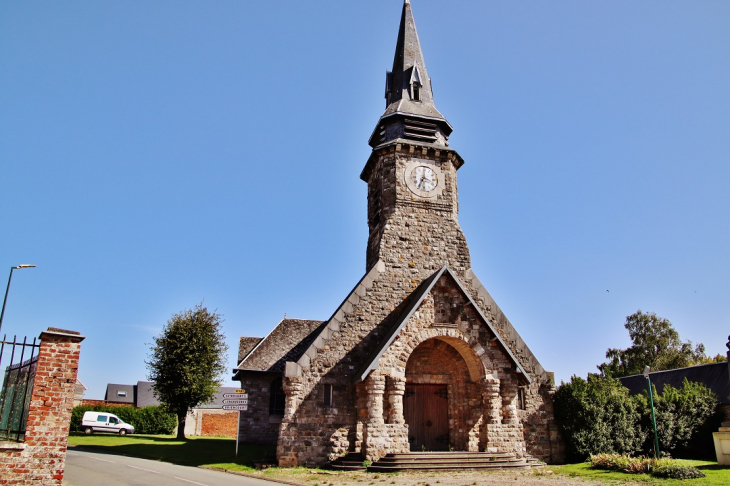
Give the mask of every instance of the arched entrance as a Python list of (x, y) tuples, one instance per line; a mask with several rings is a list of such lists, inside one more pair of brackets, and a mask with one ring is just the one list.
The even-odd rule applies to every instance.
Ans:
[(470, 439), (476, 434), (478, 442), (479, 419), (481, 415), (481, 393), (479, 383), (479, 360), (472, 350), (463, 342), (455, 339), (437, 337), (425, 341), (414, 349), (406, 363), (406, 388), (403, 401), (404, 420), (409, 427), (409, 440), (411, 452), (423, 451), (470, 450)]

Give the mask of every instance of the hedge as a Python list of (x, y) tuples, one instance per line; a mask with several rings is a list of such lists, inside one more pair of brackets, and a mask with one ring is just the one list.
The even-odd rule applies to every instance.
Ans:
[[(653, 456), (654, 436), (648, 394), (630, 396), (628, 390), (616, 379), (590, 374), (587, 380), (574, 376), (569, 383), (562, 383), (555, 394), (554, 401), (556, 420), (566, 444), (568, 460), (581, 461), (592, 455), (605, 454), (633, 455), (639, 453)], [(713, 392), (703, 385), (685, 380), (679, 390), (666, 384), (661, 395), (653, 391), (660, 452), (675, 457), (698, 457), (715, 458), (710, 430), (715, 429), (717, 399)]]
[(81, 422), (84, 412), (89, 411), (95, 411), (111, 413), (135, 427), (135, 433), (140, 434), (171, 434), (177, 425), (177, 418), (173, 414), (166, 412), (162, 406), (151, 406), (139, 408), (128, 406), (107, 406), (103, 405), (85, 406), (81, 405), (73, 408), (70, 426), (70, 431), (81, 432)]

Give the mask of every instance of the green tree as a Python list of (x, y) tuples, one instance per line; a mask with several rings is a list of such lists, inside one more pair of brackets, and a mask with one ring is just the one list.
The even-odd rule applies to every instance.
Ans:
[(177, 439), (185, 439), (184, 431), (186, 417), (189, 410), (200, 404), (209, 402), (222, 384), (222, 377), (226, 367), (226, 354), (228, 349), (221, 329), (222, 317), (218, 314), (210, 312), (200, 304), (191, 310), (185, 310), (172, 316), (163, 329), (161, 334), (155, 338), (146, 364), (149, 372), (148, 379), (154, 382), (154, 393), (170, 412), (177, 416), (178, 426)]
[(678, 333), (674, 328), (669, 320), (659, 317), (654, 313), (644, 313), (640, 310), (627, 317), (625, 326), (633, 343), (631, 347), (624, 349), (609, 348), (606, 354), (607, 361), (597, 367), (604, 376), (623, 377), (642, 373), (646, 365), (650, 366), (652, 371), (656, 371), (680, 368), (702, 363), (706, 359), (704, 345), (700, 344), (694, 347), (690, 341), (682, 342)]

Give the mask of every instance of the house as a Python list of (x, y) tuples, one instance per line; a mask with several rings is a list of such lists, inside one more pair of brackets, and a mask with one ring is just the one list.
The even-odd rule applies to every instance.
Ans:
[[(237, 428), (238, 412), (223, 410), (223, 395), (227, 393), (234, 393), (237, 389), (233, 387), (220, 387), (213, 399), (209, 402), (198, 406), (190, 411), (186, 420), (185, 431), (186, 436), (220, 436), (235, 437)], [(138, 381), (136, 385), (116, 384), (108, 384), (105, 399), (105, 405), (129, 405), (139, 408), (149, 406), (161, 405), (159, 401), (155, 396), (153, 388), (154, 382)]]
[(327, 321), (284, 319), (265, 337), (241, 337), (235, 377), (249, 393), (249, 407), (240, 414), (239, 441), (276, 445), (279, 466), (321, 465), (350, 453), (374, 463), (388, 454), (425, 450), (508, 453), (520, 458), (531, 456), (551, 462), (561, 461), (563, 452), (553, 413), (554, 377), (545, 370), (472, 270), (469, 248), (458, 222), (457, 172), (466, 162), (447, 142), (453, 129), (436, 107), (409, 0), (404, 1), (392, 71), (386, 74), (386, 108), (368, 141), (373, 150), (359, 177), (368, 185), (367, 220), (369, 227), (365, 273)]

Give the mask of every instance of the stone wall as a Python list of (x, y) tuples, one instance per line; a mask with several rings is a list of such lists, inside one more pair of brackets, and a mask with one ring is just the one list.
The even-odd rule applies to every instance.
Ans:
[(239, 442), (243, 444), (272, 445), (277, 445), (278, 434), (281, 416), (277, 415), (271, 415), (269, 412), (271, 383), (282, 376), (278, 373), (246, 373), (241, 382), (241, 388), (245, 389), (249, 397), (248, 410), (240, 412)]
[[(502, 424), (509, 427), (493, 428), (504, 438), (516, 438), (521, 432), (526, 436), (511, 447), (524, 455), (525, 448), (541, 459), (557, 461), (560, 454), (551, 420), (550, 378), (472, 272), (468, 246), (457, 220), (458, 206), (456, 171), (463, 162), (455, 151), (402, 142), (374, 150), (363, 177), (368, 183), (368, 221), (370, 232), (367, 250), (367, 274), (335, 312), (313, 344), (299, 361), (288, 363), (285, 378), (287, 409), (280, 432), (277, 452), (281, 466), (321, 464), (347, 451), (363, 452), (368, 458), (375, 458), (388, 449), (379, 441), (388, 431), (389, 398), (364, 386), (356, 386), (358, 371), (402, 313), (406, 300), (423, 281), (447, 264), (474, 301), (469, 301), (456, 283), (446, 283), (434, 291), (401, 333), (382, 357), (372, 375), (405, 379), (406, 361), (419, 344), (429, 339), (438, 338), (453, 346), (464, 359), (470, 379), (454, 384), (470, 406), (460, 410), (456, 404), (451, 408), (455, 440), (461, 448), (490, 447), (485, 438), (490, 424)], [(414, 162), (436, 165), (444, 179), (441, 192), (430, 199), (417, 197), (408, 188), (403, 173)], [(337, 403), (335, 413), (324, 406), (321, 399), (324, 384), (332, 384), (345, 399)], [(525, 391), (526, 412), (522, 413), (516, 405), (520, 385)], [(527, 375), (518, 375), (510, 355), (514, 357)], [(480, 394), (488, 397), (488, 406), (479, 405)], [(393, 425), (391, 432), (398, 435), (401, 428)], [(373, 405), (384, 407), (373, 413)], [(517, 426), (527, 420), (530, 427)], [(399, 448), (395, 440), (390, 447)]]
[(0, 442), (0, 485), (62, 485), (65, 466), (65, 458), (71, 413), (73, 404), (81, 342), (84, 338), (76, 332), (50, 328), (40, 334), (41, 342), (31, 398), (24, 442)]

